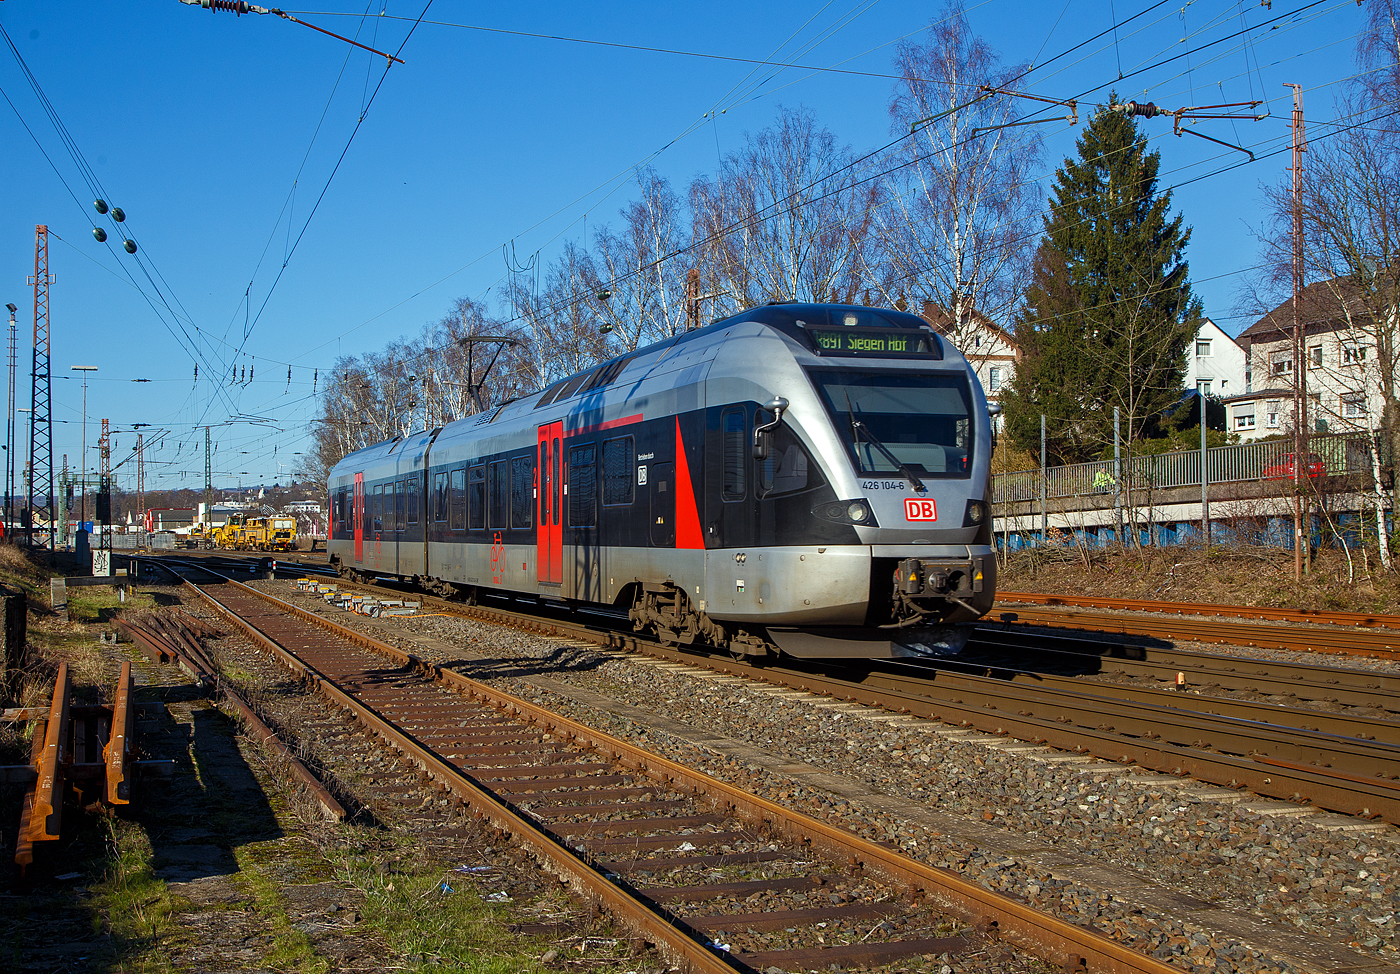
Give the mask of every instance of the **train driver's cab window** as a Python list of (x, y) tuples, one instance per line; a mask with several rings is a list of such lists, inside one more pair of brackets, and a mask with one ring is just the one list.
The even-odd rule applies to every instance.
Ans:
[(748, 442), (745, 410), (741, 407), (724, 411), (721, 418), (723, 470), (722, 500), (727, 501), (738, 501), (743, 499), (746, 493), (746, 469), (750, 448)]
[(467, 482), (465, 467), (450, 470), (450, 531), (460, 531), (464, 529), (466, 520)]
[(635, 465), (635, 449), (633, 436), (627, 436), (605, 441), (603, 445), (603, 506), (630, 505), (634, 499)]
[[(818, 468), (792, 430), (784, 423), (773, 430), (768, 457), (758, 463), (758, 492), (761, 497), (769, 497), (801, 491), (822, 485), (824, 481)], [(771, 422), (772, 415), (761, 410), (756, 414), (755, 425)]]
[(904, 468), (922, 478), (967, 478), (971, 471), (973, 452), (971, 395), (965, 374), (949, 372), (898, 373), (894, 372), (861, 372), (812, 369), (811, 376), (859, 474), (880, 477), (900, 477)]
[(433, 506), (434, 512), (434, 520), (439, 523), (445, 523), (448, 519), (448, 476), (446, 472), (438, 472), (434, 478)]
[(485, 490), (485, 464), (474, 464), (468, 469), (467, 484), (468, 516), (467, 526), (469, 530), (483, 530), (485, 526), (486, 495)]

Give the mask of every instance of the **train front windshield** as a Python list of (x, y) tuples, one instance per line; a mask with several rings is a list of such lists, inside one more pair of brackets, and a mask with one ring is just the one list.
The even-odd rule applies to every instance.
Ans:
[(811, 376), (860, 475), (901, 476), (901, 465), (923, 478), (966, 478), (970, 474), (973, 452), (972, 400), (966, 376), (960, 373), (926, 373), (811, 370)]

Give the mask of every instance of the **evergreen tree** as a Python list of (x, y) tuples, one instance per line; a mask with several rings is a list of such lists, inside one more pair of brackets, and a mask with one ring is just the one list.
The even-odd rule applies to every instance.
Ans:
[(1157, 193), (1159, 152), (1146, 152), (1146, 140), (1131, 117), (1115, 109), (1100, 109), (1088, 124), (1077, 146), (1078, 160), (1067, 159), (1059, 170), (1029, 286), (1013, 327), (1024, 356), (1004, 400), (1008, 433), (1023, 447), (1038, 453), (1040, 414), (1046, 414), (1048, 455), (1053, 462), (1078, 462), (1098, 457), (1112, 441), (1113, 407), (1120, 409), (1123, 436), (1127, 442), (1156, 431), (1160, 416), (1180, 398), (1187, 346), (1196, 332), (1202, 312), (1199, 300), (1192, 297), (1184, 251), (1191, 235), (1180, 215), (1168, 220), (1171, 192)]

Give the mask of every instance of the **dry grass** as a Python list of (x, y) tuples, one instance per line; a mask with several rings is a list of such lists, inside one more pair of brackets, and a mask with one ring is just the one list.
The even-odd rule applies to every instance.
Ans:
[(1376, 551), (1353, 550), (1349, 566), (1345, 552), (1325, 549), (1315, 556), (1311, 573), (1295, 583), (1293, 552), (1274, 548), (1211, 548), (1208, 552), (1197, 546), (1132, 549), (1125, 551), (1085, 551), (1070, 545), (1057, 551), (1013, 553), (998, 575), (999, 590), (1075, 594), (1096, 597), (1169, 600), (1220, 604), (1400, 613), (1400, 573), (1382, 571)]

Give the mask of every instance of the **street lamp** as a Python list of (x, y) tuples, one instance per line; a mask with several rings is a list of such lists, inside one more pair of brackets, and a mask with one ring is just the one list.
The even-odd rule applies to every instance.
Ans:
[(98, 367), (90, 366), (74, 366), (70, 370), (79, 371), (83, 374), (82, 437), (82, 449), (80, 455), (80, 487), (81, 493), (79, 523), (86, 522), (85, 510), (86, 492), (86, 397), (88, 377), (89, 372), (97, 371)]

